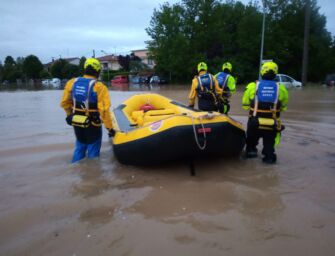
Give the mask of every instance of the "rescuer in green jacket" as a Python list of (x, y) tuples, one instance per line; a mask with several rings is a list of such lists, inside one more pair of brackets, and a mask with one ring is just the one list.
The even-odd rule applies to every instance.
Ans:
[(265, 62), (261, 67), (261, 80), (256, 82), (249, 83), (247, 86), (242, 99), (243, 108), (249, 111), (249, 116), (247, 128), (246, 151), (246, 157), (249, 158), (257, 157), (257, 149), (256, 147), (260, 138), (263, 138), (263, 147), (262, 154), (264, 155), (263, 160), (264, 163), (273, 164), (276, 162), (277, 158), (274, 147), (279, 144), (281, 131), (285, 128), (281, 125), (280, 114), (281, 112), (287, 109), (288, 96), (288, 92), (284, 85), (275, 81), (276, 76), (278, 73), (278, 67), (276, 63), (272, 62)]
[(222, 72), (217, 73), (215, 76), (218, 82), (219, 86), (222, 90), (222, 94), (218, 95), (218, 111), (227, 115), (230, 109), (230, 105), (229, 100), (232, 94), (235, 93), (236, 89), (236, 83), (234, 78), (231, 74), (232, 70), (232, 64), (228, 62), (225, 62), (222, 66)]

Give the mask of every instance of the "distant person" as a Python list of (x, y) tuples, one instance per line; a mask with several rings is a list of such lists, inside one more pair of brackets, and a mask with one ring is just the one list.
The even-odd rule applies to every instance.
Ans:
[(283, 129), (280, 118), (280, 112), (287, 109), (288, 96), (288, 92), (284, 85), (276, 82), (275, 79), (278, 72), (278, 67), (276, 63), (272, 62), (265, 62), (261, 67), (261, 80), (256, 82), (249, 83), (247, 86), (243, 96), (242, 103), (244, 109), (249, 109), (249, 116), (247, 128), (246, 151), (246, 158), (252, 158), (257, 157), (257, 149), (256, 147), (260, 138), (263, 138), (263, 147), (262, 154), (264, 163), (272, 164), (276, 163), (277, 158), (274, 147), (279, 144), (281, 132)]
[(219, 95), (218, 100), (219, 101), (218, 108), (219, 112), (227, 115), (230, 109), (230, 98), (233, 93), (235, 93), (236, 89), (236, 85), (234, 77), (231, 74), (232, 70), (232, 66), (230, 62), (225, 62), (222, 66), (222, 72), (217, 73), (215, 76), (218, 82), (219, 86), (223, 91), (221, 95)]
[(194, 77), (192, 81), (191, 90), (189, 94), (189, 107), (195, 108), (194, 107), (196, 96), (198, 99), (198, 109), (205, 111), (217, 111), (217, 94), (221, 94), (222, 90), (220, 89), (217, 81), (213, 75), (207, 72), (207, 64), (204, 62), (200, 62), (197, 67), (198, 75)]
[(101, 70), (100, 62), (94, 58), (88, 58), (84, 65), (84, 76), (82, 77), (74, 78), (68, 81), (65, 86), (63, 96), (60, 104), (67, 114), (66, 120), (68, 124), (73, 126), (76, 138), (76, 142), (72, 162), (72, 164), (86, 157), (91, 158), (99, 157), (102, 139), (102, 121), (109, 132), (110, 137), (115, 135), (112, 124), (111, 114), (109, 109), (111, 105), (109, 92), (106, 86), (102, 83), (97, 81)]

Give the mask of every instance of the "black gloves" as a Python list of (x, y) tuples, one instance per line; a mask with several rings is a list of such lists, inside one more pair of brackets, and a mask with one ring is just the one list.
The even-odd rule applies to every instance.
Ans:
[(72, 124), (72, 119), (73, 115), (71, 114), (72, 115), (68, 115), (65, 120), (66, 120), (67, 124), (71, 126)]
[(115, 131), (113, 128), (111, 129), (109, 129), (108, 132), (108, 136), (110, 137), (114, 137), (116, 132)]

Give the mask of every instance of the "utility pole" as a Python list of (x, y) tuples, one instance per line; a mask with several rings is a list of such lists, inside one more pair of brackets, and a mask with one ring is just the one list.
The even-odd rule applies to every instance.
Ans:
[(93, 56), (91, 57), (95, 58), (95, 50), (93, 48)]
[(308, 62), (309, 40), (310, 28), (310, 27), (311, 5), (310, 0), (305, 0), (305, 15), (304, 34), (303, 50), (302, 69), (302, 76), (301, 78), (303, 87), (307, 82)]
[(264, 40), (265, 26), (265, 11), (266, 13), (265, 7), (265, 3), (266, 2), (262, 1), (263, 9), (263, 17), (262, 28), (261, 45), (260, 57), (259, 70), (259, 75), (258, 79), (260, 80), (261, 78), (260, 71), (263, 59)]

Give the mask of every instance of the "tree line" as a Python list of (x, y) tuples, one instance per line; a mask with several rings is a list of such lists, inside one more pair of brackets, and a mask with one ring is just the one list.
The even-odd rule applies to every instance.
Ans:
[(38, 79), (48, 79), (54, 77), (62, 79), (68, 79), (79, 75), (83, 73), (83, 68), (86, 57), (81, 57), (79, 66), (77, 65), (71, 64), (67, 61), (63, 59), (56, 60), (50, 65), (45, 65), (45, 67), (36, 55), (30, 55), (26, 57), (18, 57), (15, 61), (12, 56), (7, 56), (5, 59), (4, 64), (0, 64), (0, 82), (7, 81), (11, 83), (15, 82), (19, 80), (25, 81), (31, 79), (35, 80)]
[[(229, 60), (233, 65), (233, 75), (237, 77), (239, 82), (251, 81), (257, 79), (258, 75), (260, 56), (260, 49), (263, 9), (259, 1), (251, 1), (247, 4), (237, 1), (229, 0), (225, 2), (217, 0), (182, 0), (178, 3), (174, 4), (165, 3), (153, 12), (149, 26), (146, 30), (151, 39), (147, 43), (151, 57), (156, 61), (156, 71), (171, 76), (174, 81), (189, 81), (196, 73), (196, 64), (201, 61), (207, 62), (210, 72), (214, 73), (220, 71), (223, 63)], [(263, 59), (271, 59), (279, 64), (279, 72), (288, 74), (299, 80), (301, 77), (304, 31), (305, 0), (264, 0), (266, 13), (264, 51)], [(308, 76), (308, 81), (319, 82), (328, 74), (335, 72), (335, 39), (326, 28), (326, 17), (320, 13), (316, 0), (310, 0), (311, 4)]]
[[(7, 81), (10, 83), (16, 82), (17, 80), (26, 81), (30, 79), (36, 80), (37, 79), (48, 79), (54, 77), (62, 79), (68, 79), (83, 75), (84, 71), (84, 64), (86, 60), (86, 57), (81, 57), (80, 60), (79, 65), (70, 64), (66, 59), (59, 59), (44, 66), (37, 56), (33, 55), (30, 55), (26, 57), (18, 57), (15, 61), (12, 56), (7, 56), (5, 59), (4, 64), (0, 63), (0, 82)], [(132, 70), (139, 71), (147, 68), (141, 61), (141, 59), (133, 54), (124, 56), (120, 55), (119, 54), (118, 59), (121, 69), (117, 71), (111, 71), (110, 73), (112, 74), (120, 72), (127, 72), (132, 69)], [(106, 71), (102, 71), (102, 80), (108, 81), (109, 75)]]

